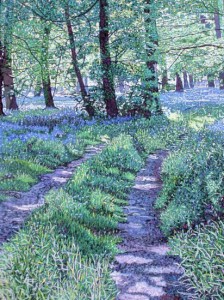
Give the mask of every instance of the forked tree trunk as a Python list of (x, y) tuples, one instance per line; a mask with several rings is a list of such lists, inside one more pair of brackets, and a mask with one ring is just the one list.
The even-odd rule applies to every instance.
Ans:
[(188, 80), (188, 75), (186, 71), (183, 72), (184, 84), (184, 89), (189, 89), (190, 88)]
[(67, 28), (70, 44), (71, 53), (72, 59), (72, 64), (78, 81), (78, 85), (81, 92), (81, 94), (85, 109), (91, 118), (95, 115), (95, 110), (90, 100), (90, 98), (86, 89), (83, 77), (80, 70), (78, 60), (76, 47), (74, 34), (70, 17), (69, 9), (68, 5), (65, 9), (65, 16)]
[(147, 58), (146, 62), (147, 70), (147, 77), (145, 78), (144, 87), (145, 85), (144, 96), (145, 99), (144, 104), (144, 112), (145, 110), (144, 116), (148, 118), (151, 116), (151, 107), (155, 102), (156, 108), (156, 112), (160, 114), (162, 113), (162, 110), (159, 97), (158, 78), (157, 69), (156, 71), (157, 62), (158, 40), (158, 35), (156, 21), (154, 3), (155, 5), (155, 0), (145, 0), (145, 7), (144, 11), (145, 15), (145, 20), (146, 42), (146, 51)]
[(109, 117), (116, 117), (118, 114), (118, 109), (116, 101), (115, 89), (114, 84), (114, 79), (112, 67), (112, 63), (110, 54), (109, 35), (109, 28), (108, 5), (108, 0), (99, 0), (100, 12), (100, 21), (99, 25), (100, 29), (99, 36), (100, 45), (101, 63), (102, 74), (103, 88), (104, 101), (106, 105), (106, 112)]
[(192, 74), (189, 74), (189, 80), (190, 88), (194, 88), (194, 78)]
[(42, 46), (41, 53), (41, 64), (42, 62), (41, 69), (41, 73), (43, 89), (44, 96), (46, 108), (55, 108), (52, 92), (51, 87), (51, 83), (49, 69), (49, 43), (51, 27), (49, 27), (51, 26), (46, 24), (46, 26), (44, 28), (44, 33)]
[(176, 74), (176, 92), (183, 92), (184, 90), (183, 83), (181, 78), (179, 74), (177, 72)]

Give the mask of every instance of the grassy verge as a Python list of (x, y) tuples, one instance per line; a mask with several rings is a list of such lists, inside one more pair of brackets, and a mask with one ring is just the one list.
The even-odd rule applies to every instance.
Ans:
[(135, 173), (142, 167), (143, 161), (134, 147), (131, 136), (122, 135), (113, 140), (109, 146), (97, 157), (81, 166), (77, 172), (64, 189), (56, 192), (51, 192), (46, 199), (46, 205), (34, 214), (23, 229), (4, 248), (4, 254), (0, 261), (1, 271), (1, 298), (7, 299), (115, 299), (115, 288), (109, 277), (109, 268), (108, 263), (117, 250), (115, 244), (119, 241), (113, 235), (119, 222), (125, 219), (120, 206), (125, 204), (126, 195), (133, 182)]
[(208, 110), (202, 110), (186, 115), (179, 116), (175, 121), (176, 123), (185, 121), (190, 128), (196, 129), (196, 131), (188, 131), (187, 135), (183, 136), (183, 140), (177, 143), (174, 150), (165, 161), (163, 166), (162, 175), (164, 184), (163, 189), (156, 203), (156, 208), (161, 212), (161, 228), (169, 239), (173, 254), (179, 255), (182, 259), (182, 264), (185, 269), (184, 283), (188, 286), (193, 299), (224, 299), (223, 270), (224, 261), (223, 254), (224, 249), (223, 230), (223, 226), (224, 204), (223, 199), (224, 191), (223, 184), (224, 156), (223, 148), (224, 140), (223, 135), (212, 133), (204, 128), (204, 124), (210, 124), (221, 117), (223, 109), (219, 108), (213, 108), (208, 116)]

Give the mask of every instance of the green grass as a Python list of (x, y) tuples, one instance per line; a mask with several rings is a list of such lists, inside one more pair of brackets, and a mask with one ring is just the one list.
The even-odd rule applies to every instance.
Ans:
[[(4, 256), (0, 261), (0, 270), (2, 286), (1, 291), (6, 299), (11, 299), (10, 297), (17, 299), (63, 299), (90, 299), (115, 299), (115, 288), (109, 276), (109, 262), (117, 251), (116, 245), (120, 240), (114, 235), (118, 222), (125, 221), (121, 206), (126, 203), (124, 199), (128, 193), (128, 189), (133, 183), (134, 175), (142, 166), (143, 161), (134, 147), (132, 137), (123, 134), (117, 138), (113, 139), (106, 149), (97, 157), (82, 165), (64, 189), (50, 192), (46, 199), (46, 204), (34, 213), (23, 229), (4, 247)], [(111, 178), (104, 174), (98, 174), (97, 164), (100, 168), (110, 166)], [(118, 162), (116, 158), (119, 151), (122, 164)], [(72, 286), (75, 291), (72, 294)], [(124, 176), (121, 180), (119, 175)], [(108, 161), (109, 156), (113, 158)]]
[(224, 274), (223, 270), (224, 262), (224, 224), (223, 221), (213, 222), (208, 225), (199, 226), (196, 230), (191, 230), (186, 233), (182, 233), (175, 237), (169, 242), (173, 250), (173, 254), (179, 255), (182, 260), (182, 265), (185, 269), (184, 283), (192, 292), (193, 299), (209, 300), (214, 299), (224, 299)]
[[(173, 253), (182, 257), (186, 273), (185, 281), (194, 291), (195, 299), (222, 299), (223, 288), (220, 282), (222, 275), (217, 267), (223, 257), (216, 254), (223, 252), (222, 227), (221, 221), (204, 226), (211, 219), (219, 219), (223, 212), (223, 147), (224, 141), (220, 136), (209, 133), (205, 128), (205, 124), (210, 124), (223, 116), (223, 107), (215, 107), (214, 109), (208, 108), (184, 114), (171, 115), (169, 119), (165, 117), (154, 117), (149, 120), (139, 119), (119, 124), (98, 124), (84, 128), (76, 133), (76, 141), (63, 145), (63, 136), (56, 141), (33, 140), (29, 145), (16, 141), (9, 147), (13, 150), (1, 168), (0, 175), (6, 191), (11, 185), (10, 179), (15, 182), (14, 190), (26, 189), (44, 172), (81, 155), (88, 144), (94, 145), (105, 140), (109, 146), (99, 155), (82, 165), (63, 189), (55, 192), (51, 191), (47, 197), (45, 206), (34, 213), (23, 229), (5, 247), (5, 254), (0, 260), (0, 294), (0, 298), (9, 299), (114, 299), (116, 294), (114, 284), (111, 280), (109, 264), (117, 250), (116, 246), (119, 240), (115, 237), (118, 222), (125, 222), (122, 207), (127, 204), (126, 199), (138, 170), (142, 167), (146, 157), (158, 149), (167, 149), (170, 153), (163, 166), (162, 173), (164, 184), (163, 189), (156, 203), (156, 208), (160, 211), (162, 231), (170, 238)], [(63, 131), (67, 134), (71, 134), (72, 128), (63, 125)], [(205, 253), (197, 256), (197, 251)], [(208, 257), (212, 257), (211, 264)], [(210, 256), (206, 257), (207, 252)]]

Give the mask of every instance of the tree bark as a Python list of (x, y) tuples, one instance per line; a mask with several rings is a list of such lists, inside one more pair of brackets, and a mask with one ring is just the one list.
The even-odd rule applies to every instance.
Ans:
[(72, 60), (73, 67), (77, 78), (79, 87), (81, 92), (81, 94), (85, 109), (91, 118), (95, 115), (95, 110), (90, 100), (90, 98), (86, 89), (85, 85), (79, 66), (76, 48), (75, 39), (71, 21), (70, 16), (69, 8), (68, 5), (65, 9), (65, 16), (67, 29), (70, 43), (70, 45)]
[(36, 84), (34, 91), (34, 97), (40, 97), (41, 95), (42, 90), (42, 86), (41, 77), (38, 76)]
[(163, 72), (162, 77), (162, 91), (166, 91), (167, 90), (168, 82), (168, 76), (166, 68)]
[(51, 83), (49, 69), (49, 43), (51, 27), (50, 25), (46, 24), (44, 27), (44, 33), (42, 46), (41, 53), (41, 73), (43, 89), (45, 102), (46, 108), (55, 108), (52, 92), (51, 87)]
[(18, 107), (15, 94), (14, 85), (14, 80), (12, 72), (12, 68), (11, 49), (12, 45), (13, 27), (13, 16), (14, 2), (10, 0), (6, 2), (5, 28), (4, 41), (3, 40), (4, 45), (0, 43), (2, 60), (1, 65), (1, 72), (3, 80), (4, 86), (4, 92), (6, 104), (6, 108), (12, 110), (18, 110)]
[(1, 72), (0, 75), (0, 116), (5, 116), (5, 114), (3, 108), (2, 94), (3, 90), (3, 78)]
[(186, 71), (183, 72), (184, 84), (184, 89), (189, 89), (190, 88), (188, 80), (188, 75)]
[(189, 80), (190, 88), (194, 88), (194, 78), (192, 74), (189, 74)]
[(215, 26), (215, 30), (217, 39), (223, 38), (222, 37), (221, 24), (220, 20), (220, 16), (219, 12), (216, 12), (214, 15)]
[[(222, 37), (221, 23), (220, 18), (220, 14), (217, 8), (217, 12), (214, 15), (215, 26), (215, 30), (217, 39), (221, 39)], [(219, 73), (220, 89), (223, 90), (224, 88), (224, 71), (223, 71)]]
[(179, 74), (177, 72), (176, 74), (176, 92), (183, 92), (184, 90), (183, 83), (181, 78)]
[(220, 87), (221, 90), (224, 90), (224, 71), (223, 71), (219, 73)]
[(103, 89), (104, 101), (106, 105), (106, 112), (109, 117), (117, 117), (118, 113), (118, 109), (116, 101), (115, 89), (114, 84), (114, 78), (113, 74), (111, 58), (110, 54), (109, 35), (109, 28), (108, 5), (108, 0), (99, 0), (100, 12), (100, 21), (99, 26), (100, 30), (99, 35), (101, 62), (102, 73)]
[(215, 83), (213, 75), (209, 74), (208, 76), (207, 74), (208, 86), (208, 87), (213, 88), (215, 87)]
[(144, 85), (145, 86), (144, 97), (145, 98), (144, 103), (144, 112), (145, 110), (144, 116), (148, 118), (151, 116), (151, 108), (154, 102), (156, 105), (156, 112), (160, 114), (162, 113), (162, 110), (159, 97), (158, 78), (157, 69), (156, 71), (157, 63), (158, 39), (158, 35), (155, 14), (155, 7), (153, 7), (155, 4), (155, 0), (145, 0), (145, 7), (144, 11), (145, 15), (145, 19), (146, 41), (146, 52), (147, 58), (146, 62), (147, 70), (147, 74)]

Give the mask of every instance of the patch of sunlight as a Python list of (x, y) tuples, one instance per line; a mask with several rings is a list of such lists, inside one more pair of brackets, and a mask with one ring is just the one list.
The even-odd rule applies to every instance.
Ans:
[(168, 119), (175, 122), (182, 121), (183, 119), (183, 114), (177, 112), (173, 112), (169, 114)]
[(206, 125), (210, 125), (215, 124), (213, 123), (217, 120), (216, 119), (215, 117), (207, 116), (196, 116), (198, 117), (189, 118), (189, 119), (188, 123), (190, 128), (197, 130), (199, 130), (203, 129)]

